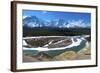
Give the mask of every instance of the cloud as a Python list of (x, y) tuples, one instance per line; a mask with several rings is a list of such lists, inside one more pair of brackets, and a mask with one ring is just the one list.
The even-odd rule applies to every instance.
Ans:
[(74, 20), (69, 20), (67, 26), (68, 28), (73, 27), (90, 27), (90, 23), (86, 23), (82, 20), (76, 20), (78, 21)]
[(23, 15), (23, 19), (26, 19), (24, 18), (29, 17), (25, 15), (24, 17)]

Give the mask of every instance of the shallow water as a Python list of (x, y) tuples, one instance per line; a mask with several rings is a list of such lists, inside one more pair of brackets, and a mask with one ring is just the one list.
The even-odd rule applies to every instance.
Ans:
[[(29, 55), (33, 56), (39, 53), (40, 52), (44, 53), (52, 57), (56, 56), (66, 51), (73, 51), (77, 52), (86, 46), (86, 42), (88, 42), (82, 37), (77, 36), (79, 37), (74, 36), (76, 37), (70, 37), (72, 41), (72, 44), (64, 47), (56, 48), (50, 48), (52, 49), (40, 47), (36, 48), (29, 48), (23, 47), (23, 54), (25, 55)], [(74, 38), (78, 41), (73, 41), (75, 40), (72, 38)]]

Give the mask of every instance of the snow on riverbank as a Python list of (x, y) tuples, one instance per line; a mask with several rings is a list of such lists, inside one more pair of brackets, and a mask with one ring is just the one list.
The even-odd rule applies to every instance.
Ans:
[[(79, 46), (81, 42), (85, 40), (82, 36), (82, 38), (76, 38), (77, 41), (74, 41), (74, 37), (73, 39), (71, 36), (72, 44), (69, 45), (64, 47), (56, 48), (49, 48), (51, 49), (47, 48), (40, 47), (36, 48), (29, 48), (23, 47), (23, 50), (31, 50), (44, 51), (56, 50), (60, 50), (73, 47), (75, 46)], [(26, 45), (25, 41), (24, 42)], [(53, 37), (54, 37), (54, 36), (53, 35)], [(48, 44), (47, 43), (47, 45), (48, 45)]]
[(57, 37), (55, 38), (60, 37), (66, 37), (64, 36), (37, 36), (39, 37), (35, 36), (37, 37), (25, 37), (22, 39), (34, 39), (45, 38), (52, 38)]
[[(67, 37), (65, 36), (37, 36), (39, 37), (35, 36), (33, 37), (23, 37), (23, 41), (25, 39), (34, 39), (38, 38), (36, 39), (41, 38), (52, 38), (57, 37), (55, 38), (60, 37)], [(90, 35), (83, 35), (82, 37), (90, 37)], [(66, 36), (69, 37), (79, 37), (81, 36)]]

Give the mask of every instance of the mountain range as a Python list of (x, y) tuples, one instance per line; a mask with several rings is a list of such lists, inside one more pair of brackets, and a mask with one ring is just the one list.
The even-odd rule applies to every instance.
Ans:
[(51, 27), (64, 28), (90, 28), (90, 25), (89, 24), (85, 24), (82, 20), (74, 21), (75, 20), (69, 21), (62, 19), (49, 20), (49, 21), (44, 20), (36, 16), (28, 16), (24, 18), (23, 19), (23, 26), (32, 27), (30, 28), (39, 27)]

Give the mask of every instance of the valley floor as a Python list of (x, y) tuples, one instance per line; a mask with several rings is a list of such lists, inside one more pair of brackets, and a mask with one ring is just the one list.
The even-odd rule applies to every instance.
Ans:
[[(23, 62), (35, 62), (48, 61), (62, 61), (67, 60), (65, 61), (70, 60), (82, 60), (91, 59), (91, 50), (90, 43), (92, 42), (88, 42), (86, 46), (80, 50), (81, 51), (76, 52), (72, 50), (68, 51), (66, 51), (54, 57), (50, 57), (44, 54), (40, 53), (37, 55), (32, 56), (30, 55), (25, 55), (24, 53), (23, 58)], [(75, 40), (74, 39), (74, 41), (75, 41)], [(70, 43), (71, 43), (71, 42), (70, 41)], [(46, 45), (45, 46), (46, 48)]]

